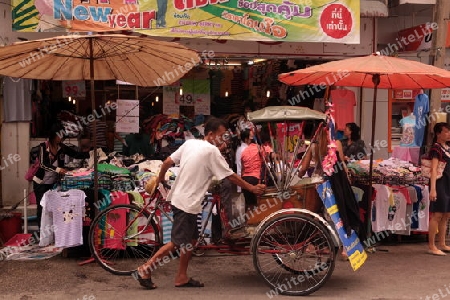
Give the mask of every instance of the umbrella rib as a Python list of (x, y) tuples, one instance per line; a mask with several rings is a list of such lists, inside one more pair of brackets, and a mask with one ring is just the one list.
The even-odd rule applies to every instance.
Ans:
[[(131, 71), (134, 73), (134, 77), (138, 78), (142, 78), (142, 74), (139, 70), (141, 66), (137, 66), (131, 62), (131, 60), (126, 57), (124, 60), (127, 60), (127, 64), (132, 66), (126, 71)], [(112, 56), (109, 56), (108, 59), (104, 60), (105, 62), (111, 70), (116, 70), (115, 74), (119, 75), (123, 79), (127, 78), (125, 77), (124, 77), (122, 73), (120, 68), (113, 68), (114, 62), (114, 60), (109, 59)], [(152, 70), (156, 73), (156, 69), (155, 69), (145, 61), (144, 60), (140, 60), (141, 63)], [(126, 50), (126, 46), (122, 46), (126, 43), (121, 43), (112, 48), (118, 48), (122, 47)], [(154, 56), (158, 56), (146, 51), (142, 51), (142, 48), (140, 51)], [(141, 47), (137, 45), (137, 40), (136, 42), (131, 44), (131, 46), (136, 46)], [(142, 82), (132, 82), (136, 84), (141, 83)], [(127, 41), (129, 42), (132, 40), (130, 39)], [(127, 44), (130, 45), (130, 43)], [(158, 57), (160, 57), (159, 54)]]

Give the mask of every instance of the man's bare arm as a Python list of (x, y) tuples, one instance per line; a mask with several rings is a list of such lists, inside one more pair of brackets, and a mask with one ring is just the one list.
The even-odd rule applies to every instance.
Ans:
[(257, 194), (259, 195), (264, 193), (266, 186), (263, 184), (252, 185), (244, 180), (239, 176), (235, 173), (233, 173), (233, 174), (227, 177), (231, 182), (255, 194)]
[(173, 160), (169, 157), (162, 163), (158, 178), (159, 182), (164, 183), (165, 181), (165, 175), (169, 168), (173, 166), (174, 164)]

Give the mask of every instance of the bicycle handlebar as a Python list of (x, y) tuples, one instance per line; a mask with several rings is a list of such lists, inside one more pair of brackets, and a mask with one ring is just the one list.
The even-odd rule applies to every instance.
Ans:
[(170, 190), (171, 188), (171, 186), (166, 182), (162, 182), (163, 187), (166, 189)]

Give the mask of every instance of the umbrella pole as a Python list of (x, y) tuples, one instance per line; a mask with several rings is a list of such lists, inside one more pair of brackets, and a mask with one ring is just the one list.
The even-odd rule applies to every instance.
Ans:
[[(97, 136), (96, 134), (97, 120), (98, 119), (94, 118), (93, 125), (93, 144), (94, 152), (93, 150), (94, 156), (94, 203), (98, 203), (98, 168), (97, 163), (98, 165), (97, 146)], [(92, 113), (96, 109), (95, 104), (95, 87), (94, 80), (95, 76), (94, 72), (93, 45), (93, 40), (91, 37), (89, 40), (90, 53), (90, 57), (89, 61), (90, 65), (90, 83), (91, 101)]]
[[(380, 74), (372, 74), (372, 81), (374, 84), (373, 109), (372, 107), (372, 125), (370, 154), (369, 175), (369, 187), (368, 196), (370, 207), (368, 207), (368, 212), (371, 208), (372, 198), (372, 191), (373, 169), (373, 148), (375, 136), (375, 132), (376, 110), (376, 106), (377, 94), (378, 86), (380, 82)], [(371, 229), (371, 218), (367, 216), (367, 237), (370, 237), (372, 232)], [(370, 216), (370, 212), (366, 215)]]

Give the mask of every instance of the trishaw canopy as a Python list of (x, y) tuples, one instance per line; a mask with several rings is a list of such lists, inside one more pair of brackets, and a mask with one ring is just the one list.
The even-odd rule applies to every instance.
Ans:
[(291, 120), (291, 121), (298, 120), (305, 120), (309, 119), (318, 120), (326, 120), (326, 114), (305, 107), (283, 106), (270, 106), (253, 112), (249, 112), (247, 115), (248, 120), (255, 123), (262, 122), (280, 121)]

